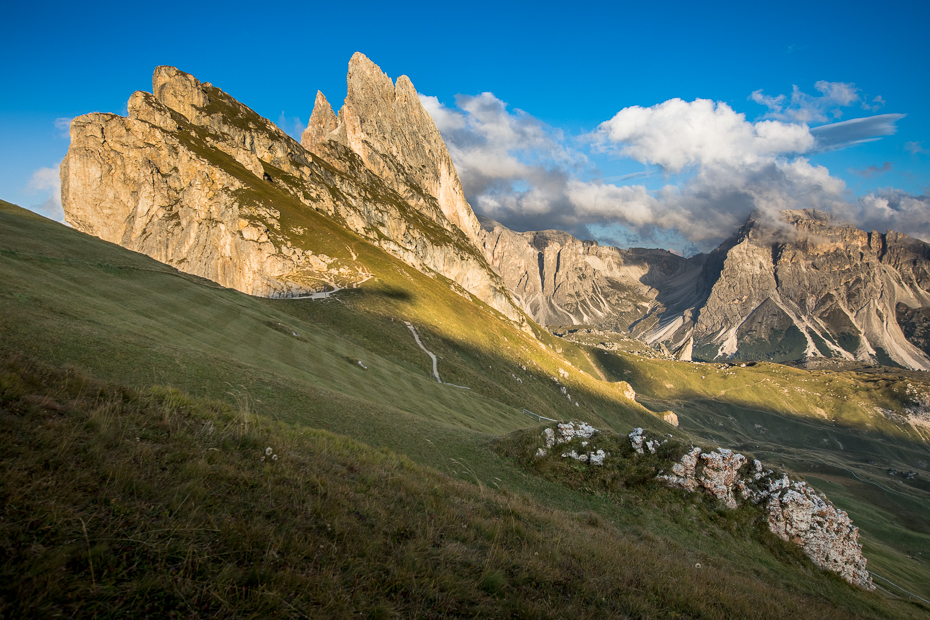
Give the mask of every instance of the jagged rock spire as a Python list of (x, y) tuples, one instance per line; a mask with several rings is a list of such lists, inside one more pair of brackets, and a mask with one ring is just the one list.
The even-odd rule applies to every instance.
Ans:
[(395, 83), (374, 63), (363, 54), (356, 52), (349, 62), (346, 99), (336, 118), (324, 95), (318, 94), (308, 127), (303, 134), (301, 143), (308, 151), (317, 152), (326, 140), (337, 141), (358, 154), (367, 166), (381, 176), (389, 185), (433, 220), (442, 223), (444, 219), (459, 228), (471, 242), (477, 244), (479, 227), (477, 219), (467, 202), (450, 154), (432, 118), (420, 102), (415, 88), (409, 78), (402, 76)]

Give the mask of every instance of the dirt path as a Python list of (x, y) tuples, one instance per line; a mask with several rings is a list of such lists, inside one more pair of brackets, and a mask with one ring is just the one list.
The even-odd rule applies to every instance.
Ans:
[(415, 340), (418, 345), (432, 360), (432, 374), (439, 383), (445, 385), (470, 390), (470, 388), (465, 386), (461, 386), (449, 383), (443, 382), (438, 373), (438, 364), (436, 355), (427, 349), (423, 344), (414, 326), (410, 322), (406, 321), (404, 322), (413, 335)]
[(432, 360), (432, 373), (433, 375), (439, 383), (443, 383), (438, 373), (438, 365), (436, 356), (424, 346), (414, 326), (410, 322), (406, 321), (404, 322), (413, 335), (417, 344)]

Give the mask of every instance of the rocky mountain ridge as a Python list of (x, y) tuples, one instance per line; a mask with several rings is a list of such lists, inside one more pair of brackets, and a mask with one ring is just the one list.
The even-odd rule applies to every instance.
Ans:
[(930, 347), (927, 339), (930, 311), (930, 245), (898, 232), (866, 232), (832, 220), (824, 213), (809, 211), (785, 211), (778, 222), (752, 216), (737, 234), (711, 253), (686, 259), (662, 250), (618, 249), (580, 240), (558, 231), (516, 233), (491, 220), (482, 220), (482, 246), (491, 264), (497, 269), (524, 310), (544, 325), (589, 325), (632, 335), (680, 359), (789, 361), (822, 357), (895, 365), (930, 371)]
[(72, 121), (72, 144), (61, 168), (63, 205), (67, 221), (79, 229), (179, 268), (256, 296), (299, 296), (326, 288), (356, 286), (372, 276), (371, 266), (361, 264), (350, 246), (330, 256), (306, 241), (307, 212), (319, 213), (424, 272), (440, 275), (524, 327), (527, 314), (543, 325), (588, 325), (633, 336), (678, 359), (786, 361), (826, 357), (930, 370), (930, 245), (902, 234), (859, 231), (811, 211), (787, 211), (778, 222), (752, 217), (735, 236), (710, 253), (686, 259), (664, 250), (611, 248), (558, 231), (514, 232), (493, 221), (477, 218), (465, 199), (450, 154), (408, 77), (394, 82), (363, 54), (354, 54), (349, 64), (346, 101), (337, 115), (324, 95), (318, 92), (310, 121), (300, 143), (224, 92), (170, 66), (155, 69), (152, 93), (136, 92), (129, 100), (127, 117), (90, 113)]
[[(348, 101), (342, 114), (350, 128), (337, 134), (347, 139), (312, 139), (334, 120), (321, 94), (305, 139), (309, 151), (274, 125), (222, 91), (172, 67), (158, 67), (153, 74), (153, 93), (136, 92), (129, 101), (127, 118), (109, 114), (89, 114), (76, 118), (71, 125), (71, 146), (61, 166), (62, 200), (66, 220), (78, 229), (249, 294), (265, 296), (296, 296), (331, 287), (354, 286), (371, 276), (370, 268), (357, 262), (351, 247), (339, 258), (316, 253), (301, 240), (307, 224), (298, 217), (305, 208), (328, 216), (366, 240), (424, 271), (442, 275), (515, 322), (526, 322), (499, 279), (470, 241), (478, 224), (464, 200), (453, 166), (434, 124), (419, 102), (408, 79), (398, 79), (398, 88), (367, 58), (357, 53), (350, 62)], [(392, 99), (396, 119), (386, 124), (376, 119), (385, 99)], [(388, 128), (403, 119), (403, 134), (392, 134)], [(426, 152), (410, 151), (411, 144), (430, 145)]]

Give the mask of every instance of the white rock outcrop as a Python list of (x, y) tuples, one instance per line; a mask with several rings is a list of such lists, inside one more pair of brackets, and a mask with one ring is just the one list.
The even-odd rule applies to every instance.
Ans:
[[(566, 444), (576, 439), (590, 439), (600, 432), (592, 426), (584, 422), (566, 422), (558, 423), (555, 429), (551, 428), (545, 428), (542, 434), (545, 445), (537, 450), (536, 457), (541, 458), (547, 456), (553, 447)], [(578, 451), (574, 449), (560, 454), (562, 458), (571, 458), (579, 461), (601, 466), (609, 455), (602, 449), (595, 448), (587, 441), (582, 441), (580, 447), (591, 449)]]
[[(765, 469), (760, 461), (754, 459), (748, 471), (741, 473), (748, 460), (745, 456), (723, 448), (703, 453), (700, 447), (694, 447), (672, 466), (672, 473), (658, 476), (666, 485), (692, 492), (702, 489), (732, 509), (737, 507), (740, 501), (750, 501), (766, 508), (769, 529), (781, 538), (798, 545), (817, 566), (836, 573), (849, 582), (868, 590), (875, 589), (858, 540), (859, 530), (852, 523), (847, 513), (834, 507), (824, 496), (802, 481), (791, 481), (786, 474), (777, 475), (771, 470)], [(630, 433), (631, 446), (642, 453), (643, 435)]]

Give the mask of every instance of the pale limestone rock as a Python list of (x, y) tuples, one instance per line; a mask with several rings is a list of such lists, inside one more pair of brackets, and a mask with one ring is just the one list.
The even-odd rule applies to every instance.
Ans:
[(663, 481), (669, 486), (681, 488), (687, 491), (692, 492), (698, 488), (699, 484), (696, 478), (696, 467), (702, 451), (700, 447), (694, 447), (691, 451), (682, 456), (679, 462), (675, 463), (672, 468), (672, 475), (661, 475), (656, 478)]
[(350, 59), (345, 103), (336, 118), (325, 98), (318, 94), (311, 120), (302, 137), (303, 146), (312, 152), (324, 140), (334, 140), (352, 149), (366, 165), (384, 179), (391, 187), (428, 217), (442, 225), (449, 222), (462, 231), (471, 243), (477, 243), (479, 224), (466, 200), (454, 165), (443, 140), (431, 117), (420, 102), (415, 88), (406, 76), (399, 77), (396, 84), (362, 53), (357, 53)]
[(664, 421), (672, 426), (677, 427), (679, 426), (679, 420), (677, 414), (671, 411), (668, 411), (662, 414), (662, 418)]
[(801, 480), (793, 482), (784, 474), (776, 477), (771, 470), (765, 470), (761, 462), (755, 459), (749, 476), (740, 477), (739, 472), (746, 459), (740, 454), (721, 448), (709, 453), (702, 453), (700, 448), (695, 447), (674, 464), (671, 475), (657, 476), (665, 484), (691, 492), (701, 488), (731, 508), (737, 508), (736, 491), (744, 499), (765, 506), (769, 529), (778, 536), (801, 547), (817, 566), (837, 573), (849, 582), (868, 590), (874, 589), (858, 539), (859, 532), (845, 512), (837, 509), (811, 487)]
[(681, 361), (692, 361), (692, 358), (694, 341), (693, 337), (689, 337), (672, 355), (673, 359)]
[[(281, 230), (280, 214), (268, 200), (268, 187), (294, 200), (291, 209), (312, 209), (335, 219), (374, 244), (426, 273), (440, 273), (528, 330), (500, 280), (455, 221), (445, 216), (439, 198), (455, 186), (437, 171), (437, 182), (417, 184), (411, 175), (382, 178), (343, 145), (331, 141), (314, 146), (315, 156), (271, 123), (216, 88), (172, 67), (158, 67), (153, 76), (153, 94), (135, 93), (128, 102), (129, 118), (92, 114), (74, 120), (71, 148), (61, 167), (63, 204), (67, 220), (79, 229), (149, 255), (184, 270), (254, 295), (297, 295), (318, 290), (324, 284), (332, 288), (354, 286), (371, 276), (354, 258), (330, 264), (293, 243), (301, 228)], [(399, 128), (391, 135), (408, 136), (391, 143), (369, 130), (364, 139), (393, 145), (386, 158), (419, 167), (442, 143), (417, 143), (416, 127)], [(398, 113), (374, 127), (388, 131), (391, 123), (415, 119), (419, 102), (409, 99), (413, 88), (405, 81), (399, 91)], [(364, 78), (353, 77), (355, 106), (376, 114), (378, 101), (364, 102)], [(326, 119), (326, 98), (318, 97), (317, 123), (324, 130), (332, 128), (333, 114)], [(418, 204), (438, 224), (426, 226), (417, 213)], [(410, 186), (400, 194), (388, 184), (409, 180)], [(468, 229), (470, 209), (457, 215)], [(462, 205), (452, 199), (443, 202), (449, 210)], [(405, 203), (404, 193), (416, 204)]]
[(635, 391), (629, 383), (625, 381), (621, 381), (617, 383), (617, 386), (623, 396), (627, 399), (631, 401), (635, 401), (636, 395)]
[[(304, 257), (280, 253), (281, 243), (270, 242), (264, 220), (278, 215), (274, 210), (243, 208), (237, 195), (254, 178), (244, 167), (237, 170), (216, 165), (209, 150), (188, 135), (178, 129), (187, 121), (147, 93), (136, 93), (129, 102), (130, 118), (104, 114), (91, 114), (76, 118), (71, 125), (71, 147), (61, 167), (63, 206), (68, 223), (81, 230), (221, 284), (254, 295), (269, 296), (301, 294), (315, 290), (300, 283), (307, 274), (317, 275)], [(167, 90), (175, 99), (190, 90), (186, 87)], [(184, 78), (182, 82), (188, 86), (193, 82)]]
[(733, 493), (733, 486), (737, 479), (739, 469), (745, 464), (746, 458), (742, 455), (719, 447), (716, 452), (702, 454), (701, 458), (704, 462), (703, 475), (698, 481), (709, 493), (719, 500), (725, 502), (728, 508), (736, 508), (737, 503)]
[(644, 452), (643, 447), (644, 437), (642, 428), (636, 427), (628, 436), (631, 442), (631, 445), (635, 452), (639, 454), (643, 454)]
[(768, 521), (770, 529), (781, 538), (799, 545), (818, 566), (837, 573), (850, 582), (869, 590), (875, 589), (866, 567), (866, 561), (861, 554), (861, 546), (858, 542), (858, 531), (845, 512), (837, 509), (804, 482), (794, 482), (790, 489), (770, 497), (768, 503)]
[(632, 335), (639, 336), (655, 324), (655, 317), (670, 306), (676, 310), (688, 308), (700, 299), (694, 283), (700, 273), (703, 257), (687, 260), (665, 251), (634, 248), (625, 250), (600, 245), (592, 241), (583, 241), (561, 231), (515, 232), (488, 218), (480, 218), (480, 244), (489, 263), (502, 277), (518, 304), (539, 323), (544, 325), (599, 324), (610, 326), (618, 323), (625, 326), (637, 323)]
[[(569, 443), (575, 439), (590, 439), (598, 433), (597, 429), (584, 422), (566, 422), (557, 424), (555, 429), (547, 428), (543, 430), (542, 435), (545, 446), (537, 449), (536, 457), (541, 458), (548, 455), (550, 449), (556, 446)], [(562, 458), (568, 458), (601, 466), (608, 455), (602, 450), (593, 447), (589, 450), (580, 452), (572, 450), (560, 454)], [(587, 448), (591, 443), (587, 441), (581, 441), (581, 448)]]

